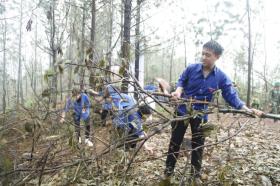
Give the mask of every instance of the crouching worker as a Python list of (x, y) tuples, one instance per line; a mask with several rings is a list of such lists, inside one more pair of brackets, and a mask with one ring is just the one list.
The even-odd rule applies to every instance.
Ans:
[(82, 141), (80, 133), (80, 124), (81, 120), (84, 121), (85, 125), (85, 144), (88, 146), (93, 146), (93, 144), (90, 140), (90, 102), (89, 98), (86, 93), (81, 93), (78, 88), (74, 88), (72, 91), (72, 97), (67, 99), (65, 107), (63, 112), (62, 113), (60, 122), (63, 123), (65, 119), (65, 113), (73, 109), (73, 118), (75, 126), (75, 131), (77, 139), (80, 144)]
[[(121, 93), (117, 90), (117, 88), (112, 86), (108, 86), (107, 89), (109, 94), (112, 99), (112, 106), (114, 111), (113, 118), (112, 122), (114, 127), (124, 132), (125, 136), (127, 137), (126, 141), (132, 141), (140, 138), (144, 138), (146, 135), (144, 131), (143, 130), (143, 116), (151, 114), (151, 112), (149, 108), (150, 107), (146, 105), (140, 106), (140, 108), (136, 107), (136, 103), (133, 97), (127, 94)], [(126, 148), (127, 149), (136, 147), (137, 142), (132, 142), (125, 146)], [(145, 151), (146, 149), (149, 153), (153, 153), (152, 149), (146, 145), (146, 142), (143, 146)]]
[(100, 114), (102, 123), (101, 124), (102, 127), (105, 127), (106, 125), (107, 118), (112, 115), (112, 99), (109, 94), (107, 88), (105, 88), (104, 92), (98, 92), (91, 89), (86, 90), (89, 95), (92, 96), (95, 101), (97, 101), (97, 103), (102, 105), (102, 107), (101, 109), (97, 108), (94, 110), (95, 113)]
[(109, 93), (109, 89), (107, 88), (105, 88), (105, 90), (103, 94), (103, 101), (101, 114), (102, 126), (106, 126), (107, 117), (112, 115), (112, 98)]

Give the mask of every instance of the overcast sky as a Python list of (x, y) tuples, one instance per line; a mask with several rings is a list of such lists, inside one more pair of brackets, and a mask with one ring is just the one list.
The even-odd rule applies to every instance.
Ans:
[[(224, 1), (198, 0), (195, 1), (191, 0), (179, 0), (172, 4), (167, 2), (163, 4), (157, 9), (151, 10), (153, 16), (146, 24), (154, 25), (154, 27), (158, 27), (158, 34), (160, 38), (172, 38), (174, 27), (177, 33), (181, 33), (181, 32), (186, 24), (193, 19), (198, 19), (204, 17), (208, 18), (209, 25), (218, 20), (224, 15), (222, 12), (215, 12), (213, 5), (218, 2), (222, 2)], [(280, 5), (280, 0), (260, 0), (264, 4), (262, 9), (257, 0), (250, 0), (253, 11), (255, 9), (259, 11), (259, 16), (252, 20), (252, 27), (253, 43), (257, 32), (260, 32), (262, 35), (259, 39), (255, 55), (255, 68), (260, 71), (262, 69), (264, 61), (264, 43), (266, 44), (267, 52), (267, 59), (270, 69), (274, 69), (279, 63), (279, 47), (278, 49), (280, 38), (279, 34), (280, 32), (280, 13), (279, 9)], [(232, 74), (232, 69), (233, 62), (230, 53), (235, 50), (239, 50), (240, 46), (244, 45), (247, 46), (248, 41), (246, 40), (241, 32), (237, 30), (236, 32), (232, 32), (228, 35), (222, 35), (218, 41), (225, 47), (225, 54), (217, 64), (222, 67), (227, 71)], [(246, 0), (240, 0), (238, 1), (231, 1), (234, 6), (228, 9), (232, 14), (237, 14), (244, 15), (246, 12)], [(193, 63), (194, 59), (195, 49), (193, 39), (187, 36), (187, 45), (188, 61)], [(182, 45), (176, 49), (176, 55), (183, 56), (184, 54), (184, 49)], [(247, 30), (247, 17), (245, 16), (242, 21), (244, 25), (244, 29)], [(205, 42), (211, 38), (208, 36), (202, 39)], [(205, 31), (210, 31), (210, 26), (205, 27)]]
[[(167, 0), (161, 3), (159, 7), (146, 10), (151, 18), (144, 22), (145, 32), (149, 32), (147, 28), (157, 28), (156, 34), (159, 39), (153, 42), (164, 41), (173, 37), (175, 32), (182, 40), (184, 33), (184, 29), (193, 29), (188, 26), (188, 22), (195, 22), (202, 17), (206, 17), (209, 20), (204, 29), (205, 32), (210, 31), (210, 25), (219, 20), (225, 14), (222, 12), (215, 12), (214, 5), (218, 2), (222, 3), (225, 1), (211, 0), (177, 0), (171, 1)], [(261, 71), (264, 60), (264, 43), (266, 44), (267, 52), (267, 60), (269, 64), (269, 67), (272, 71), (279, 63), (279, 47), (278, 49), (280, 39), (279, 35), (280, 31), (280, 13), (279, 9), (280, 5), (280, 0), (251, 0), (252, 9), (255, 9), (259, 11), (257, 19), (252, 19), (253, 40), (256, 35), (256, 31), (260, 32), (266, 38), (260, 38), (257, 47), (254, 60), (255, 60), (255, 68)], [(218, 64), (227, 71), (232, 74), (232, 70), (233, 60), (232, 62), (233, 51), (239, 50), (240, 46), (247, 46), (247, 40), (243, 37), (242, 32), (238, 31), (227, 33), (225, 31), (218, 41), (225, 47), (225, 54)], [(34, 32), (26, 33), (25, 26), (32, 12), (24, 12), (24, 20), (23, 29), (25, 33), (24, 43), (25, 42), (23, 53), (27, 53), (27, 59), (28, 57), (29, 47), (28, 42), (31, 42), (34, 36)], [(187, 35), (186, 38), (188, 63), (193, 62), (195, 58), (196, 49), (194, 46), (194, 35)], [(228, 9), (232, 14), (237, 14), (244, 15), (246, 6), (246, 0), (237, 0), (235, 1), (231, 1), (234, 6)], [(176, 51), (175, 53), (177, 57), (184, 55), (184, 48), (182, 44), (176, 46)], [(6, 17), (11, 17), (19, 15), (19, 12), (15, 9), (7, 9)], [(38, 9), (33, 13), (43, 16), (45, 16), (42, 10)], [(13, 0), (6, 0), (1, 4), (9, 4), (13, 6)], [(247, 28), (247, 18), (244, 16), (243, 21), (245, 31)], [(40, 34), (45, 35), (44, 27), (41, 25), (39, 29)], [(37, 0), (25, 6), (36, 7)], [(211, 38), (208, 37), (202, 38), (203, 42), (207, 41)], [(264, 10), (260, 8), (259, 1), (263, 3)], [(47, 56), (42, 59), (47, 61)], [(168, 49), (168, 45), (162, 45)], [(146, 1), (146, 3), (150, 3), (150, 1)], [(16, 74), (15, 71), (11, 74)]]

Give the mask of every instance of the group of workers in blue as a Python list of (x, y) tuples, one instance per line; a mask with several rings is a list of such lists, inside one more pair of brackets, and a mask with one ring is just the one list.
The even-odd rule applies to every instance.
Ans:
[[(65, 107), (62, 112), (60, 121), (62, 124), (65, 120), (65, 114), (71, 110), (73, 111), (72, 115), (75, 127), (76, 140), (80, 143), (82, 143), (82, 140), (80, 132), (80, 124), (82, 120), (85, 125), (85, 144), (89, 146), (94, 146), (90, 138), (90, 114), (91, 102), (89, 96), (90, 93), (94, 92), (93, 94), (98, 97), (102, 97), (102, 109), (100, 113), (101, 117), (102, 125), (104, 127), (109, 116), (111, 117), (113, 126), (124, 131), (128, 139), (132, 140), (138, 138), (144, 138), (145, 134), (142, 124), (143, 124), (143, 115), (150, 115), (151, 111), (148, 105), (143, 104), (139, 106), (133, 97), (133, 96), (121, 92), (117, 87), (112, 85), (107, 85), (103, 92), (98, 93), (92, 90), (86, 91), (81, 91), (77, 88), (73, 88), (71, 96), (67, 98), (66, 102)], [(136, 142), (126, 146), (134, 148), (136, 147)]]
[[(210, 102), (216, 90), (221, 90), (223, 98), (232, 107), (236, 109), (242, 109), (260, 116), (264, 113), (260, 110), (248, 108), (240, 98), (229, 77), (219, 68), (214, 63), (219, 59), (223, 52), (223, 47), (217, 42), (212, 40), (203, 44), (202, 51), (201, 61), (187, 66), (179, 78), (176, 85), (176, 90), (171, 93), (171, 100), (186, 99), (191, 99)], [(166, 162), (166, 167), (164, 173), (164, 178), (169, 179), (174, 173), (175, 166), (180, 152), (180, 147), (189, 124), (192, 132), (192, 137), (191, 168), (190, 172), (192, 180), (198, 185), (201, 181), (201, 168), (202, 164), (203, 148), (205, 140), (201, 126), (208, 121), (207, 113), (203, 116), (197, 115), (186, 120), (177, 120), (171, 123), (171, 135)], [(121, 93), (115, 86), (108, 85), (103, 93), (103, 110), (101, 116), (104, 120), (108, 115), (112, 114), (112, 122), (115, 127), (125, 130), (127, 134), (136, 138), (142, 138), (145, 134), (142, 125), (143, 114), (151, 114), (149, 106), (144, 105), (146, 112), (141, 112), (141, 108), (129, 94)], [(77, 139), (80, 139), (80, 131), (79, 133), (80, 120), (85, 121), (86, 125), (85, 136), (86, 134), (86, 143), (91, 146), (93, 142), (89, 142), (89, 135), (90, 128), (89, 124), (90, 118), (90, 102), (88, 97), (85, 93), (81, 93), (74, 88), (71, 95), (75, 98), (74, 102), (68, 99), (64, 112), (68, 111), (71, 106), (74, 110), (73, 116), (76, 128)], [(183, 117), (189, 114), (186, 104), (182, 104), (175, 107), (175, 117)], [(198, 103), (193, 103), (192, 109), (201, 111), (207, 109), (208, 104)], [(148, 91), (155, 91), (157, 87), (151, 85), (144, 87)], [(62, 122), (64, 119), (65, 114), (62, 114)]]

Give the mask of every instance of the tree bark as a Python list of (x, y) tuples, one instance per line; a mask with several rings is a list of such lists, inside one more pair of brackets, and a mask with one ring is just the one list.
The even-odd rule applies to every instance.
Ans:
[(123, 92), (127, 92), (128, 90), (128, 84), (127, 79), (128, 81), (128, 75), (127, 71), (129, 70), (130, 52), (130, 36), (131, 18), (131, 12), (132, 0), (125, 0), (124, 9), (124, 17), (123, 34), (122, 53), (122, 66), (124, 74), (123, 75), (125, 79), (122, 83), (122, 90)]
[[(86, 8), (85, 10), (86, 5), (86, 1), (84, 1), (83, 9), (82, 24), (82, 30), (81, 47), (81, 55), (80, 64), (83, 65), (85, 58), (84, 52), (85, 44), (85, 26), (86, 12)], [(80, 89), (83, 90), (84, 90), (84, 80), (85, 70), (82, 68), (80, 71), (80, 76), (79, 74), (80, 78)]]
[(184, 33), (184, 56), (185, 66), (186, 69), (187, 65), (187, 49), (186, 46), (187, 48), (186, 43), (186, 39), (185, 30)]
[(35, 41), (34, 56), (34, 70), (33, 75), (34, 73), (33, 88), (36, 95), (37, 93), (37, 81), (38, 75), (37, 70), (38, 72), (38, 67), (37, 62), (38, 64), (37, 57), (37, 39), (38, 41), (37, 34), (37, 24), (38, 26), (37, 21), (37, 17), (36, 15), (36, 19), (35, 32)]
[(23, 103), (23, 94), (22, 77), (22, 56), (21, 58), (22, 52), (22, 45), (21, 47), (22, 43), (22, 11), (23, 1), (21, 0), (20, 9), (20, 25), (19, 30), (20, 32), (19, 37), (18, 56), (19, 60), (18, 65), (18, 73), (17, 90), (17, 104), (21, 103), (22, 105)]
[[(137, 0), (136, 20), (135, 37), (136, 35), (135, 52), (135, 77), (139, 82), (139, 71), (140, 63), (139, 65), (140, 55), (140, 27), (141, 11), (141, 1), (143, 0)], [(138, 99), (138, 93), (135, 93), (134, 96), (137, 101)]]
[(6, 40), (7, 26), (6, 19), (4, 22), (3, 42), (3, 90), (2, 105), (3, 105), (2, 108), (4, 114), (6, 111), (6, 92), (7, 94), (6, 85)]
[(123, 43), (123, 39), (124, 25), (124, 6), (125, 2), (124, 1), (126, 0), (121, 0), (121, 12), (120, 10), (121, 16), (121, 21), (120, 26), (121, 24), (120, 36), (121, 34), (120, 40), (122, 46)]
[(109, 67), (108, 70), (110, 70), (110, 68), (112, 65), (112, 53), (111, 49), (112, 45), (113, 29), (113, 14), (114, 16), (113, 11), (113, 0), (110, 0), (110, 17), (109, 24), (109, 28), (108, 32), (109, 31), (108, 35), (109, 35), (107, 50), (107, 58)]
[[(96, 0), (92, 0), (91, 11), (91, 32), (90, 36), (91, 34), (90, 41), (91, 41), (92, 53), (91, 60), (92, 60), (90, 64), (93, 65), (94, 65), (94, 53), (96, 50), (95, 42), (96, 28)], [(89, 80), (90, 84), (90, 87), (93, 88), (95, 87), (95, 82), (92, 81), (93, 78), (94, 80), (94, 75), (96, 71), (95, 69), (89, 68), (90, 74)]]
[[(68, 52), (69, 50), (68, 55), (68, 59), (71, 60), (72, 60), (73, 51), (72, 47), (73, 49), (73, 29), (74, 29), (72, 25), (74, 23), (71, 23), (70, 26), (70, 34), (69, 43), (68, 47), (69, 45)], [(72, 65), (69, 65), (68, 76), (69, 74), (68, 78), (69, 76), (68, 81), (68, 90), (71, 90), (72, 88), (72, 73), (73, 75), (72, 71), (73, 67)]]
[(56, 107), (57, 99), (57, 75), (56, 73), (57, 69), (56, 65), (57, 55), (57, 50), (55, 44), (56, 27), (55, 22), (55, 0), (52, 0), (51, 13), (52, 13), (51, 28), (51, 42), (52, 60), (52, 66), (54, 73), (52, 80), (51, 88), (52, 92), (52, 97), (51, 101), (53, 105), (51, 106), (54, 108)]
[(91, 19), (91, 43), (93, 50), (95, 46), (95, 31), (96, 25), (95, 27), (96, 23), (96, 1), (94, 0), (92, 0), (91, 11), (92, 18)]
[(249, 106), (250, 106), (251, 94), (251, 83), (252, 67), (252, 49), (251, 32), (251, 24), (250, 7), (249, 0), (247, 0), (247, 10), (248, 26), (248, 75), (247, 82), (248, 80), (247, 85), (247, 96), (246, 105)]
[(173, 65), (173, 60), (175, 45), (175, 38), (177, 37), (174, 36), (173, 44), (172, 49), (170, 63), (169, 79), (169, 82), (172, 83), (172, 79)]

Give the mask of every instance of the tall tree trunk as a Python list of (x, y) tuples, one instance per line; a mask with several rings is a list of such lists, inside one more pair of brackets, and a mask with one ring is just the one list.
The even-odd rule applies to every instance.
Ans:
[(91, 45), (94, 50), (95, 50), (95, 32), (96, 28), (95, 30), (96, 25), (95, 27), (96, 23), (96, 0), (92, 0), (91, 11), (91, 17), (92, 15), (91, 20)]
[(164, 73), (165, 61), (165, 57), (166, 53), (165, 55), (165, 49), (162, 49), (162, 58), (161, 71), (161, 77), (164, 78)]
[(185, 30), (184, 32), (184, 55), (185, 67), (187, 67), (187, 49), (186, 46), (187, 48), (186, 43), (186, 39)]
[[(74, 29), (72, 24), (74, 23), (70, 23), (70, 34), (69, 43), (68, 47), (69, 45), (68, 52), (69, 50), (68, 55), (68, 59), (71, 60), (72, 60), (73, 51), (72, 47), (73, 49), (73, 31)], [(71, 90), (72, 89), (72, 85), (73, 67), (74, 66), (70, 65), (68, 71), (68, 90)]]
[(141, 0), (137, 0), (137, 6), (136, 21), (136, 25), (135, 34), (136, 38), (135, 49), (135, 76), (138, 81), (139, 79), (139, 65), (140, 49), (140, 12)]
[(123, 43), (123, 39), (124, 25), (124, 11), (125, 13), (124, 8), (125, 4), (125, 0), (121, 0), (121, 12), (120, 10), (121, 16), (121, 24), (120, 22), (121, 27), (120, 36), (121, 34), (120, 40), (122, 46)]
[(110, 11), (109, 15), (110, 13), (109, 17), (110, 15), (109, 26), (108, 32), (109, 31), (108, 35), (109, 35), (107, 50), (107, 58), (109, 67), (108, 70), (110, 70), (110, 67), (113, 65), (111, 64), (112, 58), (112, 53), (111, 49), (112, 45), (113, 29), (113, 17), (114, 19), (113, 15), (114, 17), (113, 6), (113, 0), (110, 0), (110, 8), (109, 13)]
[(38, 72), (38, 67), (37, 62), (38, 64), (37, 57), (37, 40), (38, 42), (37, 34), (38, 36), (37, 31), (38, 33), (37, 24), (38, 26), (37, 22), (38, 24), (37, 19), (37, 15), (36, 18), (35, 33), (35, 41), (34, 56), (34, 72), (32, 72), (32, 74), (34, 73), (33, 88), (36, 95), (37, 91), (37, 88), (38, 74), (37, 70)]
[(247, 10), (248, 26), (248, 75), (247, 82), (248, 80), (247, 89), (247, 98), (246, 102), (247, 106), (250, 106), (251, 94), (251, 83), (252, 67), (252, 49), (251, 32), (251, 24), (250, 7), (249, 0), (247, 0)]
[[(86, 8), (86, 1), (84, 1), (83, 8), (82, 25), (82, 30), (81, 47), (81, 54), (80, 65), (84, 64), (85, 57), (84, 53), (85, 43), (85, 30)], [(85, 72), (84, 68), (81, 68), (80, 73), (80, 83), (79, 81), (80, 85), (80, 89), (83, 90), (84, 90), (84, 78)]]
[(44, 77), (43, 72), (43, 67), (42, 62), (40, 57), (40, 64), (39, 62), (40, 68), (39, 66), (40, 70), (40, 88), (42, 89), (44, 86), (44, 80), (43, 75)]
[[(140, 12), (141, 8), (141, 1), (143, 0), (137, 0), (137, 6), (136, 19), (136, 23), (135, 34), (136, 38), (135, 49), (135, 77), (139, 82), (139, 71), (140, 63), (139, 65), (140, 55), (140, 26), (141, 10)], [(137, 101), (138, 99), (138, 93), (135, 92), (134, 96)]]
[(52, 60), (52, 66), (54, 73), (52, 80), (51, 89), (52, 95), (52, 99), (51, 101), (53, 105), (51, 106), (54, 108), (56, 107), (57, 99), (57, 72), (56, 74), (57, 69), (56, 65), (57, 55), (57, 50), (55, 44), (55, 35), (56, 31), (55, 18), (55, 0), (52, 0), (51, 12), (52, 16), (51, 25), (51, 42)]
[(63, 80), (63, 74), (61, 73), (59, 73), (60, 89), (60, 100), (62, 103), (63, 99), (63, 83), (62, 78)]
[(254, 89), (254, 65), (253, 67), (254, 63), (254, 56), (255, 54), (257, 41), (258, 35), (256, 35), (254, 43), (254, 47), (252, 48), (251, 61), (251, 97), (254, 97), (254, 92), (255, 94)]
[[(265, 91), (263, 95), (261, 96), (264, 97), (264, 105), (268, 105), (268, 88), (267, 73), (267, 54), (266, 39), (266, 30), (265, 21), (263, 24), (263, 35), (264, 51), (264, 62), (263, 71), (264, 83), (264, 87)], [(264, 13), (266, 9), (264, 7)]]
[(123, 75), (125, 79), (122, 83), (122, 91), (127, 92), (128, 90), (128, 76), (129, 78), (127, 71), (129, 70), (130, 54), (130, 36), (131, 18), (131, 12), (132, 0), (125, 0), (124, 9), (124, 17), (123, 34), (122, 53), (122, 60), (123, 58), (122, 65)]
[(6, 86), (7, 88), (6, 83), (6, 40), (7, 26), (6, 19), (4, 22), (3, 42), (3, 91), (2, 104), (3, 104), (2, 109), (4, 114), (6, 111), (6, 92), (7, 94)]
[[(92, 55), (91, 59), (93, 61), (89, 64), (94, 65), (94, 53), (96, 50), (95, 42), (96, 28), (96, 0), (92, 0), (91, 9), (91, 31), (90, 36), (91, 36), (90, 38), (92, 50)], [(92, 81), (96, 78), (94, 78), (95, 70), (93, 68), (89, 68), (90, 74), (89, 80), (90, 86), (91, 88), (95, 88), (96, 84), (95, 81)]]
[(169, 82), (172, 83), (172, 79), (173, 65), (174, 52), (175, 44), (175, 38), (177, 37), (174, 36), (173, 44), (172, 49), (170, 63), (169, 79)]
[(20, 30), (19, 38), (19, 42), (18, 55), (19, 59), (18, 68), (18, 73), (17, 90), (17, 104), (21, 103), (22, 105), (23, 103), (23, 93), (22, 76), (22, 55), (21, 57), (22, 53), (22, 11), (23, 1), (21, 0), (20, 9), (20, 23), (19, 32)]
[[(28, 76), (27, 75), (23, 78), (23, 82), (25, 79), (25, 96), (27, 99), (28, 95)], [(26, 58), (25, 57), (25, 59), (26, 59)]]

